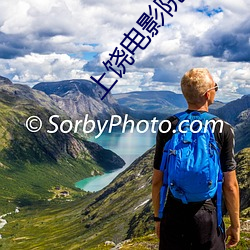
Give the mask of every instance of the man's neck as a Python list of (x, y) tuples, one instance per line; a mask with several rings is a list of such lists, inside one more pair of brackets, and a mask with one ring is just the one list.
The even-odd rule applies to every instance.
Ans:
[(206, 102), (204, 105), (200, 105), (192, 104), (189, 103), (188, 105), (188, 109), (191, 110), (204, 111), (208, 112), (208, 105)]

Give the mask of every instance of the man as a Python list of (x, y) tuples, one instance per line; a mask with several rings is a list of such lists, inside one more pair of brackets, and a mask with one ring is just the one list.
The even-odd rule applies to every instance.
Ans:
[[(163, 218), (159, 219), (160, 190), (163, 182), (163, 173), (160, 168), (164, 145), (172, 136), (179, 119), (173, 116), (168, 118), (172, 125), (171, 130), (167, 133), (162, 133), (158, 131), (157, 137), (152, 184), (152, 194), (156, 234), (160, 240), (159, 250), (186, 250), (190, 249), (205, 250), (221, 250), (225, 249), (225, 240), (227, 240), (226, 248), (229, 248), (237, 245), (239, 241), (240, 235), (239, 208), (239, 189), (236, 177), (236, 164), (234, 158), (234, 135), (232, 127), (227, 123), (223, 121), (223, 128), (222, 133), (219, 133), (219, 124), (216, 124), (214, 135), (220, 151), (220, 160), (224, 178), (223, 187), (223, 194), (225, 202), (230, 218), (231, 224), (225, 234), (217, 225), (216, 202), (214, 198), (200, 202), (192, 202), (184, 205), (181, 200), (177, 199), (169, 192), (167, 198), (164, 210)], [(214, 102), (215, 94), (218, 89), (217, 84), (213, 81), (212, 77), (207, 69), (199, 68), (195, 68), (185, 73), (181, 81), (181, 88), (188, 105), (188, 112), (196, 111), (201, 112), (208, 112), (208, 106)], [(162, 131), (166, 130), (163, 127)]]

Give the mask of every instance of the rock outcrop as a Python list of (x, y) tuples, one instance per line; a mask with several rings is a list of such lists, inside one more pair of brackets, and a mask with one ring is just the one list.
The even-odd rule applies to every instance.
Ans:
[(79, 119), (83, 119), (87, 113), (90, 119), (105, 121), (106, 119), (110, 119), (111, 115), (117, 114), (118, 115), (122, 115), (119, 105), (116, 101), (111, 94), (108, 94), (103, 101), (99, 98), (103, 95), (103, 90), (96, 84), (90, 81), (86, 80), (64, 80), (66, 81), (52, 82), (46, 82), (39, 83), (32, 88), (38, 90), (45, 92), (48, 96), (49, 94), (53, 100), (57, 105), (61, 109), (70, 117), (75, 120)]
[(0, 76), (0, 85), (3, 84), (13, 84), (9, 79), (2, 76)]

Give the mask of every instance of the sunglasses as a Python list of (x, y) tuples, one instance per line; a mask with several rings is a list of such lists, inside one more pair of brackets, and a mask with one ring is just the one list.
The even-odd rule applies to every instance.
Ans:
[(217, 83), (215, 83), (215, 86), (206, 90), (206, 92), (202, 95), (204, 95), (209, 91), (215, 89), (216, 93), (218, 91), (218, 87), (219, 88)]

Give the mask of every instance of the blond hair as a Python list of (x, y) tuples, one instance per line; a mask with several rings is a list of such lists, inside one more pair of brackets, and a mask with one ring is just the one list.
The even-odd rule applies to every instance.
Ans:
[(206, 93), (207, 89), (211, 88), (213, 84), (213, 80), (211, 75), (207, 69), (205, 68), (193, 68), (184, 74), (181, 81), (181, 86), (182, 92), (184, 96), (188, 103), (192, 104), (196, 104), (202, 102), (201, 97)]

